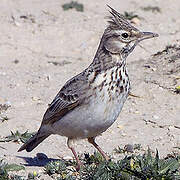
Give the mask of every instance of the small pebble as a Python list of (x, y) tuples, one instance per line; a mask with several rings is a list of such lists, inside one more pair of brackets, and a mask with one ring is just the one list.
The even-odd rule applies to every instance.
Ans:
[(13, 62), (16, 64), (20, 63), (19, 62), (19, 60), (15, 59)]
[(128, 144), (124, 146), (124, 150), (128, 152), (133, 153), (134, 152), (134, 148), (133, 145), (129, 144)]
[(140, 25), (140, 19), (136, 17), (135, 17), (133, 18), (132, 18), (131, 22), (137, 25)]
[(122, 125), (118, 125), (117, 128), (122, 129), (123, 129), (123, 126)]
[(122, 132), (121, 134), (124, 138), (127, 134)]
[(32, 97), (33, 102), (34, 101), (37, 101), (41, 99), (37, 97)]
[(22, 26), (20, 25), (22, 24), (16, 21), (14, 21), (14, 25), (18, 27)]
[(73, 160), (73, 157), (69, 156), (66, 156), (62, 158), (65, 160)]
[(136, 111), (133, 113), (138, 114), (139, 114), (139, 111)]
[(159, 116), (155, 115), (153, 115), (154, 120), (155, 119), (159, 119)]
[(174, 130), (174, 126), (170, 126), (169, 125), (168, 130)]

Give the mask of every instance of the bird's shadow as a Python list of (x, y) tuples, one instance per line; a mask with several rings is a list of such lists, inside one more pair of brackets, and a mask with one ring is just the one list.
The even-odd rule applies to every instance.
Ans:
[(35, 157), (31, 158), (33, 157), (29, 157), (17, 156), (15, 156), (22, 159), (26, 162), (22, 165), (27, 166), (35, 166), (42, 167), (46, 165), (47, 164), (52, 161), (57, 161), (61, 159), (48, 158), (44, 153), (37, 153)]

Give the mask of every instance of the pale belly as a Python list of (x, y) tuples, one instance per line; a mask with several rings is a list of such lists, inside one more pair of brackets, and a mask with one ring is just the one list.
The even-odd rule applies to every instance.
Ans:
[[(71, 138), (83, 138), (94, 137), (100, 134), (108, 129), (114, 122), (117, 118), (120, 112), (128, 95), (130, 87), (129, 83), (128, 78), (122, 68), (118, 69), (119, 68), (115, 67), (106, 72), (106, 78), (103, 73), (97, 76), (91, 87), (92, 89), (94, 88), (96, 89), (91, 91), (91, 98), (87, 102), (79, 106), (74, 108), (71, 112), (69, 112), (63, 117), (58, 121), (57, 121), (51, 126), (52, 133), (57, 134)], [(121, 73), (122, 77), (117, 76)], [(105, 82), (101, 87), (103, 81)], [(93, 75), (92, 78), (93, 80)]]
[(109, 98), (102, 98), (100, 94), (98, 97), (92, 99), (89, 104), (82, 105), (78, 107), (77, 107), (70, 112), (69, 112), (62, 118), (58, 121), (53, 124), (52, 127), (52, 133), (57, 134), (71, 138), (83, 138), (94, 137), (100, 134), (109, 128), (114, 122), (117, 118), (120, 112), (127, 97), (128, 93), (129, 92), (124, 92), (121, 94), (112, 101), (109, 101)]

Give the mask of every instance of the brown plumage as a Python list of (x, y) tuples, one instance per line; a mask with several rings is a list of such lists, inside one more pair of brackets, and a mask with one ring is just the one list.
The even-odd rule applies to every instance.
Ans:
[(95, 137), (107, 130), (117, 118), (129, 93), (130, 87), (130, 83), (126, 67), (126, 58), (134, 49), (139, 42), (145, 39), (156, 37), (159, 35), (153, 33), (140, 31), (134, 27), (120, 14), (112, 8), (109, 5), (111, 17), (108, 22), (109, 24), (105, 30), (100, 42), (100, 44), (93, 60), (89, 67), (79, 74), (68, 81), (65, 84), (56, 96), (48, 108), (44, 115), (41, 126), (37, 134), (24, 144), (19, 150), (20, 151), (24, 150), (31, 151), (40, 143), (51, 134), (57, 134), (68, 137), (68, 145), (77, 160), (77, 169), (79, 169), (81, 164), (72, 143), (76, 139), (87, 138), (90, 143), (94, 145), (107, 161), (109, 158), (95, 142)]

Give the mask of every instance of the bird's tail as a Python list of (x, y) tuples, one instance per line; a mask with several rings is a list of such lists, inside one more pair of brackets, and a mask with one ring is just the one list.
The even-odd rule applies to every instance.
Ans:
[(22, 145), (18, 151), (19, 152), (23, 150), (26, 150), (28, 152), (32, 151), (34, 148), (38, 146), (41, 142), (47, 138), (50, 134), (48, 134), (40, 133), (39, 131), (25, 143)]

